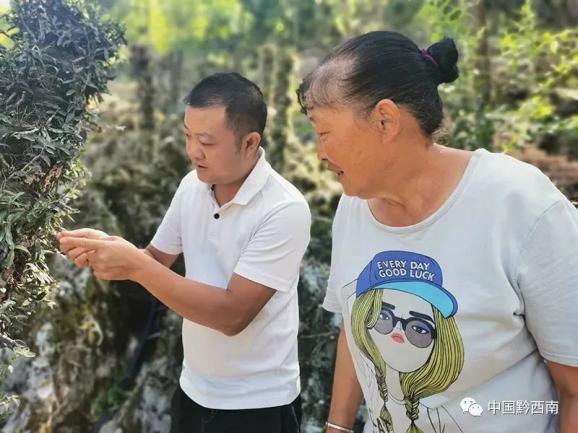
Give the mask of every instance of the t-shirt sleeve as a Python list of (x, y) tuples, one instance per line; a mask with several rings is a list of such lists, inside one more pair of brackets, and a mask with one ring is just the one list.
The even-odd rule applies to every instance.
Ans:
[(154, 247), (159, 250), (168, 254), (180, 254), (182, 251), (181, 224), (181, 199), (183, 192), (183, 182), (181, 182), (171, 201), (168, 209), (163, 218), (161, 223), (158, 228), (150, 243)]
[(310, 240), (311, 216), (308, 206), (305, 202), (287, 202), (273, 210), (264, 220), (256, 231), (243, 251), (235, 268), (234, 273), (255, 282), (281, 292), (289, 291), (298, 279), (302, 259)]
[(545, 359), (565, 365), (578, 366), (578, 338), (576, 332), (578, 328), (578, 211), (567, 199), (563, 198), (556, 202), (542, 214), (531, 231), (521, 254), (518, 269), (518, 284), (524, 301), (526, 324), (537, 344), (539, 351)]
[(344, 197), (342, 196), (339, 203), (335, 216), (333, 220), (332, 229), (331, 263), (328, 280), (326, 292), (322, 305), (325, 310), (336, 313), (341, 313), (341, 308), (338, 297), (338, 287), (336, 287), (336, 276), (338, 269), (337, 270), (338, 263), (337, 256), (340, 250), (339, 244), (339, 236), (341, 228), (340, 225), (341, 214), (343, 211), (343, 205)]

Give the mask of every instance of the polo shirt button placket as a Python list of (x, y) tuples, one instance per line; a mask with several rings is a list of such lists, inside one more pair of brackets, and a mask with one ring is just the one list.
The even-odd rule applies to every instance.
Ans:
[(217, 234), (219, 230), (219, 220), (221, 216), (222, 209), (219, 208), (218, 204), (213, 197), (211, 199), (212, 205), (210, 221), (208, 228), (209, 234), (208, 232), (208, 237), (211, 241), (216, 243), (218, 238)]
[(223, 212), (225, 212), (231, 205), (231, 203), (228, 203), (219, 208), (214, 212), (213, 217), (216, 220), (218, 220), (223, 217)]

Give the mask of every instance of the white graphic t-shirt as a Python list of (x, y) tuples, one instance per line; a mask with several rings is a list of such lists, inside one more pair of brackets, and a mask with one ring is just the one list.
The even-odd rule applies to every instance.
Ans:
[(558, 399), (544, 359), (578, 367), (578, 240), (578, 213), (572, 205), (538, 169), (508, 156), (480, 149), (474, 153), (458, 186), (449, 198), (433, 215), (413, 226), (393, 227), (383, 225), (374, 218), (366, 200), (343, 195), (340, 201), (333, 225), (332, 266), (324, 306), (327, 310), (342, 313), (347, 340), (369, 412), (365, 433), (455, 433), (509, 433), (513, 432), (550, 433), (558, 431)]

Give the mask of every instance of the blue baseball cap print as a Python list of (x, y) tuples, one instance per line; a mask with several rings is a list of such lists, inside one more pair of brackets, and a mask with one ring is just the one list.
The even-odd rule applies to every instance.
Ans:
[(455, 297), (443, 287), (443, 280), (441, 268), (435, 260), (422, 254), (404, 251), (385, 251), (377, 254), (366, 266), (358, 277), (356, 288), (356, 298), (371, 290), (378, 289), (390, 289), (400, 291), (417, 296), (428, 302), (438, 310), (444, 318), (452, 317), (457, 311), (458, 306)]

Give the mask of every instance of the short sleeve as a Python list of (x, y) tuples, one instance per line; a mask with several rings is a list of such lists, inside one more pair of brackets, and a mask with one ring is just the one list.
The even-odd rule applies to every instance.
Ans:
[(341, 196), (332, 225), (332, 236), (331, 259), (331, 263), (326, 292), (322, 305), (325, 310), (336, 313), (341, 313), (341, 308), (337, 293), (338, 289), (335, 282), (338, 264), (337, 256), (339, 251), (341, 250), (338, 244), (341, 231), (340, 225), (341, 215), (343, 211), (343, 207), (342, 204), (344, 200), (344, 196)]
[(180, 254), (182, 250), (181, 226), (180, 222), (181, 212), (181, 197), (183, 194), (183, 183), (182, 181), (171, 201), (170, 205), (163, 219), (150, 243), (154, 247), (159, 250), (168, 254)]
[(301, 261), (310, 240), (311, 216), (308, 206), (305, 202), (289, 202), (279, 206), (269, 213), (249, 241), (247, 246), (242, 253), (233, 272), (243, 277), (281, 292), (289, 291), (295, 284), (299, 277)]
[(546, 359), (565, 365), (578, 366), (578, 337), (576, 333), (578, 326), (578, 212), (568, 200), (563, 197), (542, 214), (529, 235), (526, 245), (521, 254), (518, 269), (518, 284), (524, 301), (526, 324), (536, 342), (541, 355)]

